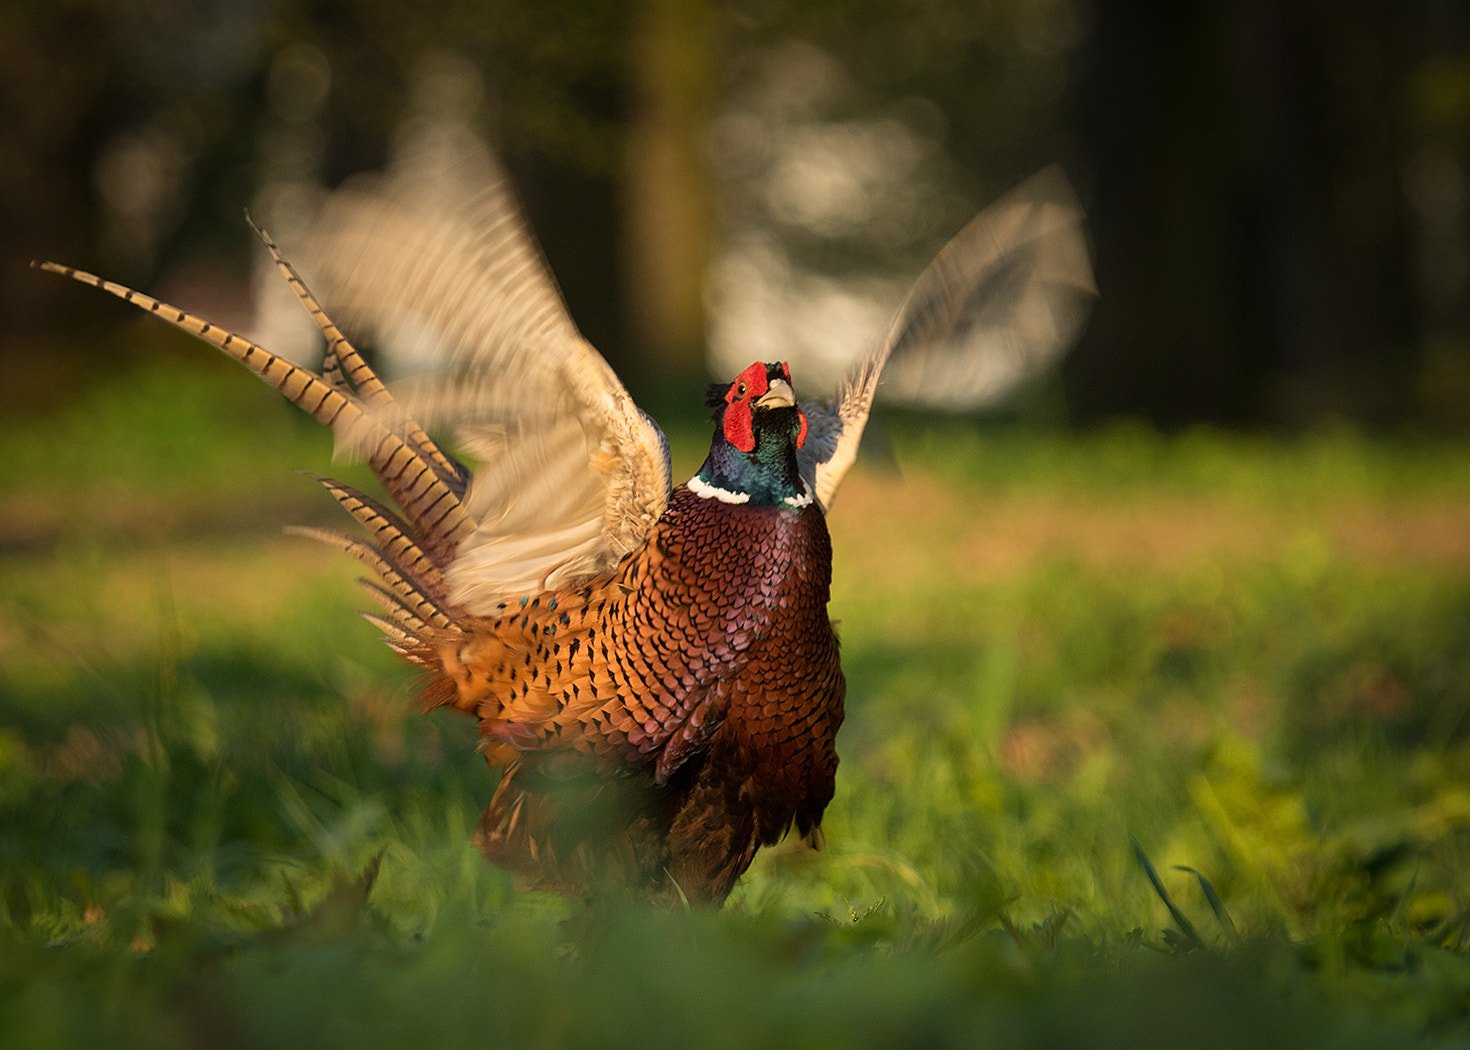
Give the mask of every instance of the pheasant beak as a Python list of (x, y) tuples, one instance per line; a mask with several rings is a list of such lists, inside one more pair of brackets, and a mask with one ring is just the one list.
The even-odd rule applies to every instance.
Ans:
[(796, 404), (793, 390), (789, 383), (782, 379), (770, 380), (767, 392), (754, 403), (758, 406), (764, 408), (791, 407)]

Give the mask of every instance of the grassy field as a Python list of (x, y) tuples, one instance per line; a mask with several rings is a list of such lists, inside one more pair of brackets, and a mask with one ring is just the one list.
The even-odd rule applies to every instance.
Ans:
[[(60, 417), (0, 427), (0, 1045), (23, 1046), (775, 1046), (1453, 1046), (1470, 1034), (1470, 445), (1372, 440), (1337, 431), (1289, 441), (1121, 428), (1083, 436), (901, 422), (890, 429), (895, 464), (855, 472), (834, 506), (835, 597), (850, 691), (838, 788), (820, 854), (790, 845), (766, 852), (720, 914), (665, 914), (519, 894), (469, 847), (470, 830), (495, 786), (465, 721), (409, 714), (414, 681), (358, 618), (357, 563), (280, 532), (284, 523), (338, 523), (336, 505), (293, 468), (327, 469), (330, 441), (269, 391), (228, 369), (175, 363), (101, 385)], [(676, 431), (680, 472), (693, 471), (708, 435)]]

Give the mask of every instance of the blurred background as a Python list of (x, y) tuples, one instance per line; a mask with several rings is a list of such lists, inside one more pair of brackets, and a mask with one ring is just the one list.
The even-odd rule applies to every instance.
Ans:
[[(345, 1046), (398, 1045), (450, 1027), (513, 1045), (698, 1045), (647, 1027), (652, 1014), (742, 1045), (945, 1043), (1019, 1046), (1091, 1040), (1124, 1013), (1137, 1021), (1115, 1045), (1260, 1045), (1261, 1032), (1292, 1031), (1282, 1045), (1404, 1045), (1317, 1023), (1284, 1029), (1269, 1011), (1330, 1009), (1349, 1027), (1367, 1011), (1466, 1046), (1470, 1017), (1470, 16), (1459, 0), (555, 0), (0, 0), (0, 961), (0, 1015), (34, 1045), (217, 1046), (299, 1042), (329, 1012)], [(1085, 208), (1100, 298), (1070, 355), (984, 417), (884, 414), (895, 472), (860, 463), (834, 504), (832, 615), (841, 625), (848, 711), (825, 851), (764, 850), (732, 901), (725, 939), (571, 926), (480, 860), (468, 840), (494, 785), (467, 719), (412, 714), (415, 679), (354, 615), (360, 566), (279, 529), (349, 523), (298, 468), (328, 469), (331, 436), (231, 361), (112, 297), (27, 268), (48, 258), (103, 274), (309, 360), (302, 315), (242, 218), (245, 208), (291, 253), (320, 202), (349, 176), (481, 139), (499, 149), (577, 321), (671, 435), (676, 479), (688, 477), (710, 440), (694, 389), (757, 358), (791, 358), (803, 397), (881, 335), (890, 308), (935, 250), (980, 209), (1049, 164), (1061, 163)], [(627, 1009), (700, 971), (722, 976), (677, 1002)], [(1173, 964), (1202, 943), (1223, 971)], [(335, 462), (333, 475), (370, 487), (362, 465)]]
[(77, 380), (131, 364), (114, 327), (131, 321), (111, 304), (26, 268), (32, 258), (54, 258), (103, 273), (290, 351), (296, 320), (254, 293), (263, 257), (240, 217), (246, 207), (287, 246), (325, 193), (353, 172), (386, 166), (405, 142), (433, 135), (480, 134), (500, 148), (578, 322), (637, 390), (702, 376), (707, 360), (748, 362), (753, 347), (867, 348), (907, 279), (978, 208), (1050, 161), (1062, 161), (1088, 211), (1101, 299), (1071, 358), (1024, 402), (1047, 420), (1084, 424), (1130, 415), (1169, 429), (1193, 422), (1295, 428), (1335, 418), (1375, 427), (1463, 428), (1470, 406), (1470, 8), (1445, 0), (1390, 4), (1191, 0), (1162, 8), (1133, 0), (578, 0), (536, 6), (510, 0), (291, 4), (282, 0), (5, 0), (0, 7), (0, 209), (0, 411), (44, 412)]

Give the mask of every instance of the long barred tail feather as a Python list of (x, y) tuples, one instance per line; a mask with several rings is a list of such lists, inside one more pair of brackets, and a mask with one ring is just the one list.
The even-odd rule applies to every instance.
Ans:
[(322, 378), (342, 392), (355, 392), (364, 404), (383, 416), (400, 419), (405, 436), (446, 484), (452, 488), (457, 496), (463, 496), (468, 480), (468, 473), (464, 466), (444, 451), (414, 420), (403, 413), (391, 392), (327, 314), (292, 264), (284, 257), (269, 234), (254, 223), (247, 213), (246, 220), (262, 241), (276, 265), (315, 323), (326, 342)]
[(92, 273), (49, 262), (32, 263), (34, 267), (92, 285), (157, 316), (230, 355), (361, 453), (405, 518), (350, 486), (311, 473), (368, 533), (366, 541), (326, 529), (298, 528), (287, 530), (322, 541), (355, 556), (377, 572), (382, 584), (363, 581), (386, 615), (363, 614), (383, 631), (388, 645), (413, 662), (425, 663), (427, 638), (458, 629), (448, 602), (443, 569), (475, 522), (462, 503), (469, 473), (400, 409), (390, 392), (348, 339), (339, 330), (268, 235), (252, 223), (279, 268), (327, 340), (327, 357), (320, 376), (204, 319)]
[(442, 604), (447, 601), (447, 591), (441, 566), (413, 540), (412, 529), (390, 510), (372, 498), (350, 486), (308, 471), (302, 472), (324, 486), (367, 532), (376, 545), (375, 549), (417, 580), (427, 594)]
[(432, 626), (419, 612), (410, 601), (400, 597), (391, 590), (377, 582), (364, 577), (359, 580), (369, 597), (383, 609), (391, 620), (409, 632), (417, 640), (432, 633)]
[(338, 531), (304, 526), (289, 526), (286, 532), (315, 539), (355, 557), (377, 572), (389, 591), (409, 606), (416, 615), (426, 622), (441, 628), (452, 628), (455, 622), (444, 610), (425, 582), (370, 544)]
[(382, 641), (399, 656), (412, 662), (420, 662), (414, 660), (413, 654), (420, 643), (416, 636), (401, 627), (391, 619), (370, 612), (362, 611), (360, 616), (383, 632)]
[(322, 377), (208, 321), (119, 284), (78, 269), (47, 262), (32, 265), (102, 289), (153, 314), (225, 352), (360, 451), (384, 487), (416, 527), (421, 545), (438, 559), (447, 560), (476, 523), (463, 506), (453, 484), (443, 478), (430, 455), (407, 435), (397, 420), (370, 407), (356, 392), (338, 390)]

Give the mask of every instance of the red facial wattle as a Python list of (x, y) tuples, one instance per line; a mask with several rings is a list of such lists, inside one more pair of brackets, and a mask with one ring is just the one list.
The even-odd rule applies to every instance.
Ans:
[[(732, 382), (724, 398), (728, 406), (724, 416), (724, 436), (733, 447), (747, 454), (755, 449), (751, 404), (766, 394), (770, 388), (766, 365), (759, 361), (749, 366)], [(795, 444), (798, 449), (803, 447), (808, 433), (808, 422), (804, 413), (797, 409), (800, 427)], [(782, 361), (779, 368), (788, 386), (791, 382), (789, 365)]]
[(754, 450), (755, 443), (749, 402), (735, 402), (727, 409), (724, 420), (724, 432), (726, 440), (734, 447), (742, 452), (748, 453)]
[(725, 397), (728, 406), (724, 418), (724, 434), (727, 441), (740, 451), (748, 453), (754, 450), (755, 444), (751, 415), (751, 402), (766, 393), (769, 385), (764, 364), (757, 361), (743, 371), (732, 383)]

